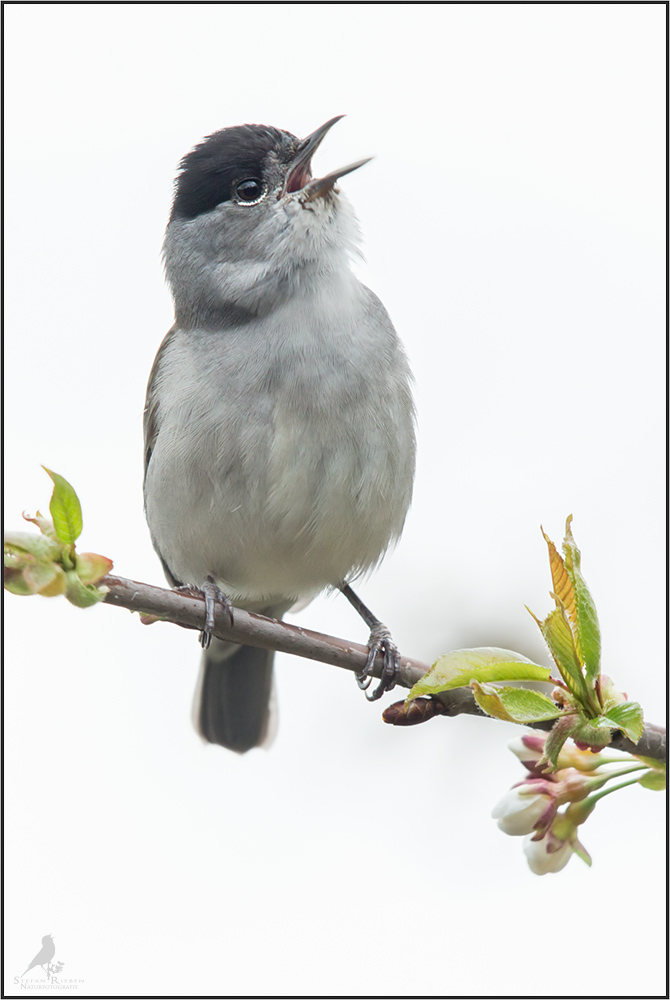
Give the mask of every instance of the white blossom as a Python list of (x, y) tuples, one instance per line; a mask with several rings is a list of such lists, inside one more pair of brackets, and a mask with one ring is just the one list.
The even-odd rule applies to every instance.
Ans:
[(550, 796), (535, 792), (529, 785), (525, 784), (511, 789), (507, 792), (494, 808), (492, 812), (492, 817), (497, 820), (499, 828), (508, 835), (515, 836), (522, 836), (532, 832), (537, 822), (551, 805), (552, 800)]

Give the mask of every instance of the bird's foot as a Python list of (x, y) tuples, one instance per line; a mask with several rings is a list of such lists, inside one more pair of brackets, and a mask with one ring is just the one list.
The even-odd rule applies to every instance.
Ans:
[[(369, 701), (378, 700), (385, 693), (394, 688), (400, 660), (400, 654), (398, 648), (392, 638), (390, 631), (379, 621), (371, 629), (368, 645), (368, 658), (365, 666), (360, 674), (356, 674), (356, 678), (359, 688), (365, 691), (366, 697)], [(373, 677), (374, 664), (378, 653), (383, 653), (383, 664), (381, 676), (379, 683), (371, 692), (369, 690)]]
[(201, 587), (190, 585), (180, 585), (173, 589), (182, 592), (187, 592), (204, 599), (206, 612), (205, 627), (199, 634), (199, 641), (203, 649), (208, 649), (211, 643), (212, 633), (215, 626), (215, 611), (217, 602), (221, 604), (229, 617), (231, 626), (234, 624), (233, 611), (233, 606), (229, 597), (221, 591), (212, 577), (207, 577)]
[[(378, 620), (354, 592), (348, 583), (344, 582), (338, 585), (340, 590), (371, 630), (368, 642), (368, 657), (364, 668), (356, 677), (359, 688), (365, 691), (366, 697), (369, 701), (379, 700), (385, 692), (394, 688), (401, 657), (398, 649), (387, 627)], [(383, 664), (379, 683), (373, 691), (368, 692), (372, 681), (375, 661), (378, 653), (383, 655)]]

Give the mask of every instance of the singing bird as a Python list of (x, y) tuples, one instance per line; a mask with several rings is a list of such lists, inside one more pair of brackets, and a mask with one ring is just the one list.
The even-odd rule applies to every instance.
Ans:
[(149, 381), (145, 413), (145, 508), (153, 542), (171, 585), (199, 588), (207, 600), (207, 621), (202, 638), (205, 651), (195, 707), (196, 725), (204, 739), (240, 752), (265, 743), (271, 730), (272, 651), (212, 639), (215, 600), (274, 618), (329, 587), (341, 589), (371, 628), (368, 665), (358, 679), (367, 692), (377, 651), (385, 657), (383, 681), (369, 694), (373, 699), (392, 686), (399, 655), (388, 631), (352, 592), (349, 582), (374, 567), (401, 533), (412, 494), (415, 448), (411, 376), (404, 352), (384, 305), (357, 278), (350, 265), (360, 237), (355, 217), (337, 182), (367, 160), (313, 178), (311, 160), (336, 117), (304, 139), (270, 126), (246, 125), (224, 129), (209, 136), (183, 158), (164, 244), (165, 273), (175, 301), (175, 323), (158, 352)]
[(42, 968), (54, 958), (55, 952), (55, 946), (53, 938), (51, 934), (42, 937), (42, 947), (22, 975), (23, 977), (32, 969), (37, 966), (41, 966)]

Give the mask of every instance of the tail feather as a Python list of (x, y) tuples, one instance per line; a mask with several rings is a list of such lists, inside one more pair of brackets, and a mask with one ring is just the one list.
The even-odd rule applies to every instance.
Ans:
[(209, 649), (204, 652), (194, 706), (194, 720), (196, 728), (206, 741), (242, 753), (267, 742), (274, 730), (271, 720), (271, 698), (273, 686), (273, 665), (274, 651), (250, 646), (240, 646), (213, 638)]

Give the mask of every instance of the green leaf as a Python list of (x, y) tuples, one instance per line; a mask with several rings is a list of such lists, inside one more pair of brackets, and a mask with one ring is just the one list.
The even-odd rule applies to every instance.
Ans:
[(666, 788), (666, 772), (663, 770), (658, 770), (654, 769), (643, 776), (638, 782), (641, 786), (651, 790), (657, 790), (664, 791)]
[(83, 526), (81, 506), (76, 493), (70, 483), (58, 474), (42, 466), (55, 484), (49, 508), (52, 516), (55, 530), (59, 541), (65, 545), (73, 545), (81, 533)]
[(30, 516), (24, 512), (22, 516), (27, 521), (34, 524), (39, 528), (40, 532), (55, 541), (58, 540), (53, 523), (50, 519), (43, 517), (38, 510), (34, 516)]
[(564, 607), (572, 624), (576, 626), (576, 604), (573, 584), (567, 572), (564, 561), (556, 549), (555, 545), (541, 529), (548, 547), (552, 579), (553, 593)]
[(61, 567), (57, 565), (55, 575), (50, 583), (41, 587), (39, 591), (40, 596), (47, 597), (53, 597), (62, 595), (65, 591), (66, 587), (66, 582), (65, 573)]
[(493, 685), (487, 684), (482, 684), (473, 680), (472, 685), (474, 699), (483, 712), (492, 717), (507, 721), (514, 721), (505, 709), (499, 696)]
[(575, 722), (569, 735), (576, 741), (586, 744), (591, 748), (596, 748), (599, 750), (611, 742), (611, 725), (603, 716), (590, 719), (580, 716)]
[(60, 565), (61, 553), (60, 545), (44, 535), (20, 532), (7, 532), (4, 541), (4, 588), (17, 596), (27, 596), (39, 593), (49, 597), (64, 590), (63, 572)]
[(633, 743), (638, 743), (642, 735), (644, 724), (643, 711), (638, 702), (623, 702), (608, 709), (605, 715), (599, 717), (613, 729), (622, 731)]
[(592, 860), (590, 855), (578, 839), (575, 838), (571, 844), (573, 852), (588, 866), (592, 867)]
[(76, 558), (76, 569), (78, 576), (84, 584), (95, 583), (110, 572), (113, 568), (113, 560), (95, 553), (77, 553)]
[(29, 532), (7, 531), (4, 536), (4, 550), (6, 554), (10, 552), (17, 553), (21, 552), (27, 553), (39, 560), (46, 561), (56, 561), (60, 558), (61, 550), (57, 542), (45, 535)]
[(558, 719), (552, 728), (545, 742), (544, 752), (538, 766), (546, 762), (550, 763), (554, 771), (558, 766), (558, 758), (561, 750), (566, 741), (570, 736), (577, 718), (576, 714), (569, 714)]
[(610, 709), (615, 706), (626, 702), (626, 695), (615, 687), (613, 681), (606, 674), (600, 673), (596, 687), (596, 691), (602, 706), (603, 714), (608, 714)]
[(436, 694), (442, 691), (468, 686), (473, 678), (482, 682), (506, 680), (527, 680), (550, 681), (550, 669), (534, 663), (520, 654), (509, 650), (492, 647), (455, 650), (438, 658), (430, 669), (412, 688), (407, 697), (407, 701), (422, 695)]
[(65, 573), (66, 581), (66, 596), (69, 601), (76, 606), (81, 608), (90, 607), (103, 600), (110, 589), (105, 587), (98, 588), (93, 585), (87, 585), (82, 583), (75, 571), (70, 571)]
[(481, 709), (493, 717), (521, 724), (525, 724), (558, 718), (562, 712), (552, 700), (543, 694), (533, 690), (497, 684), (481, 683), (475, 680), (472, 683), (474, 698)]
[(24, 578), (32, 588), (33, 593), (40, 593), (49, 589), (56, 580), (62, 576), (62, 570), (60, 566), (52, 563), (37, 563), (33, 566), (25, 569), (23, 573)]
[(576, 605), (576, 626), (579, 644), (585, 668), (587, 680), (592, 688), (600, 672), (601, 648), (601, 634), (595, 604), (580, 570), (581, 554), (575, 543), (571, 530), (572, 515), (566, 520), (565, 538), (563, 544), (566, 570), (574, 588)]
[(17, 554), (5, 551), (4, 586), (9, 592), (19, 596), (27, 596), (38, 594), (45, 596), (55, 596), (64, 591), (64, 577), (62, 568), (57, 563), (38, 560), (28, 553)]
[(35, 591), (26, 581), (22, 572), (11, 569), (5, 568), (3, 575), (3, 585), (5, 589), (16, 596), (30, 596), (34, 595)]
[(554, 659), (561, 675), (569, 690), (581, 700), (588, 698), (588, 690), (585, 683), (580, 662), (574, 641), (574, 637), (564, 608), (559, 604), (547, 617), (543, 622), (539, 622), (540, 629)]

